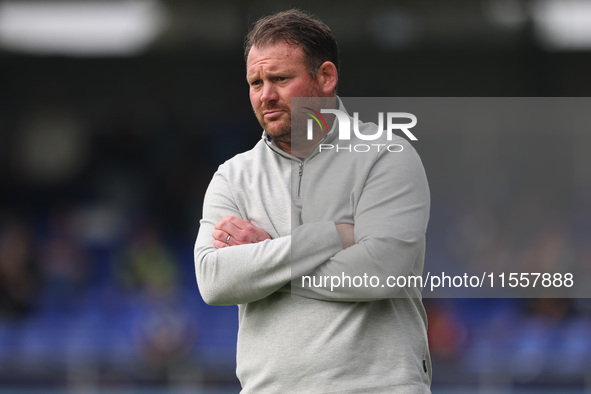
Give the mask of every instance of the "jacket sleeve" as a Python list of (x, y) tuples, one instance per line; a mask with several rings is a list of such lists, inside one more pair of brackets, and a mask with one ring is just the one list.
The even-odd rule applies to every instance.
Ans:
[[(271, 294), (290, 282), (291, 278), (309, 272), (343, 249), (334, 222), (320, 222), (306, 224), (294, 230), (292, 234), (261, 242), (218, 249), (214, 249), (212, 232), (216, 223), (225, 216), (242, 216), (232, 197), (232, 191), (222, 171), (218, 170), (212, 179), (205, 196), (203, 214), (194, 250), (195, 268), (198, 287), (205, 302), (212, 305), (227, 305), (247, 303), (259, 300)], [(307, 247), (291, 250), (292, 241), (297, 244), (306, 243)]]
[[(409, 142), (403, 139), (404, 152), (394, 153), (386, 151), (379, 155), (368, 174), (354, 214), (355, 245), (328, 258), (326, 262), (310, 272), (307, 276), (318, 278), (314, 285), (310, 285), (312, 278), (306, 281), (300, 276), (294, 276), (291, 287), (292, 293), (316, 299), (338, 301), (367, 301), (397, 297), (420, 297), (421, 287), (412, 285), (402, 288), (388, 285), (388, 278), (416, 276), (422, 275), (425, 249), (425, 235), (429, 218), (430, 196), (426, 175), (420, 158)], [(365, 278), (360, 287), (360, 280), (348, 282), (347, 277), (356, 277)], [(293, 250), (305, 249), (304, 244), (294, 244)], [(378, 277), (370, 282), (371, 277)]]

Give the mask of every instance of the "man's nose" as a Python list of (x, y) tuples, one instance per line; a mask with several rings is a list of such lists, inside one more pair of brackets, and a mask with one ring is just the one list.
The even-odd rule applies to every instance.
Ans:
[(274, 101), (278, 100), (278, 95), (277, 90), (273, 83), (268, 83), (264, 84), (262, 93), (261, 97), (261, 101), (266, 103), (267, 102)]

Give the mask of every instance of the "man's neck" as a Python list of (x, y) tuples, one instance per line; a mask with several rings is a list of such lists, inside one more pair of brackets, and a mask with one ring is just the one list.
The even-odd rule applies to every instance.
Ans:
[(318, 143), (325, 137), (327, 133), (326, 132), (322, 134), (317, 133), (312, 140), (308, 140), (300, 141), (294, 144), (291, 142), (276, 142), (277, 146), (282, 150), (287, 153), (300, 158), (306, 157), (313, 152)]
[[(336, 117), (332, 114), (324, 114), (324, 119), (326, 120), (327, 130), (319, 130), (315, 129), (312, 140), (307, 139), (307, 136), (304, 130), (298, 130), (297, 134), (292, 133), (290, 142), (283, 142), (275, 141), (277, 146), (282, 150), (287, 153), (300, 158), (306, 157), (312, 153), (317, 145), (323, 140), (332, 128)], [(335, 108), (339, 107), (338, 100), (334, 95), (334, 105), (331, 105), (331, 108)]]

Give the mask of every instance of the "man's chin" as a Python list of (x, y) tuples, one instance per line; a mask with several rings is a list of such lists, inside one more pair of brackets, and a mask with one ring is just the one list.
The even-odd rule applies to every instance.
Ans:
[(274, 141), (279, 142), (290, 142), (291, 140), (291, 131), (285, 132), (286, 131), (281, 131), (271, 132), (267, 131), (267, 133)]
[(263, 127), (267, 133), (269, 135), (273, 138), (278, 138), (283, 135), (288, 134), (288, 136), (291, 132), (291, 127), (290, 125), (282, 124), (279, 122), (266, 122), (263, 126)]

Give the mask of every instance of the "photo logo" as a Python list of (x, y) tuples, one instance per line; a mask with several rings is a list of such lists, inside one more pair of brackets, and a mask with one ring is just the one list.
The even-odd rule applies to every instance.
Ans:
[[(395, 129), (403, 132), (409, 140), (414, 141), (418, 140), (409, 130), (417, 124), (417, 119), (415, 115), (405, 112), (387, 112), (385, 116), (383, 112), (378, 112), (378, 126), (375, 134), (364, 134), (359, 131), (359, 116), (358, 112), (353, 112), (353, 127), (351, 127), (351, 120), (349, 116), (346, 112), (335, 109), (320, 109), (320, 113), (308, 107), (302, 107), (311, 112), (303, 111), (313, 119), (308, 119), (307, 126), (307, 140), (313, 140), (313, 120), (315, 120), (323, 132), (328, 130), (327, 122), (321, 114), (329, 113), (335, 115), (335, 121), (338, 122), (338, 140), (345, 141), (351, 140), (351, 128), (357, 138), (364, 141), (374, 141), (380, 139), (385, 131), (387, 140), (392, 141)], [(402, 152), (403, 146), (399, 144), (360, 144), (344, 146), (329, 144), (320, 144), (320, 151), (325, 150), (336, 149), (337, 152), (341, 150), (360, 152), (368, 152), (372, 147), (376, 147), (378, 151), (385, 148), (390, 152)], [(398, 119), (406, 119), (411, 121), (408, 123), (398, 123)], [(386, 123), (386, 127), (384, 129), (384, 123)]]
[[(302, 112), (313, 118), (319, 126), (322, 132), (327, 131), (328, 131), (328, 128), (327, 123), (323, 116), (318, 112), (311, 108), (307, 107), (302, 107), (305, 109), (312, 112), (312, 113), (306, 111)], [(312, 119), (309, 119), (308, 122), (307, 135), (307, 139), (312, 141), (313, 137), (313, 128)], [(321, 124), (320, 120), (321, 118), (322, 122)]]

